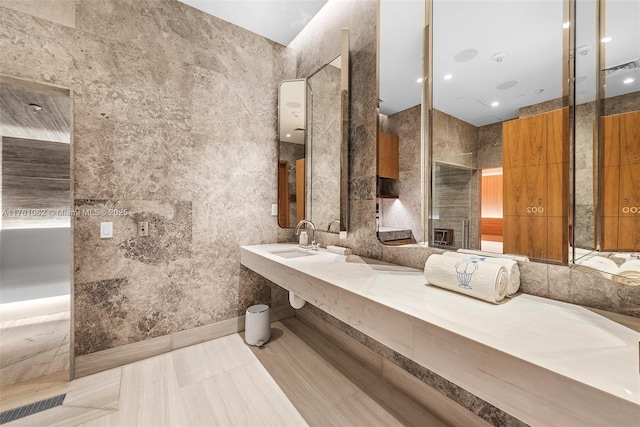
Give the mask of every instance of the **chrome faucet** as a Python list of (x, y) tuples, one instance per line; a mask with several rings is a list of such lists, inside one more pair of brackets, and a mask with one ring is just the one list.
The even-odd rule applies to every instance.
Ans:
[(340, 224), (340, 220), (336, 218), (336, 219), (331, 220), (327, 228), (327, 231), (330, 232), (331, 227), (333, 223), (338, 222), (336, 223)]
[(318, 246), (316, 241), (315, 238), (315, 232), (316, 228), (313, 222), (309, 221), (310, 220), (303, 219), (297, 224), (295, 232), (295, 235), (298, 236), (299, 234), (300, 229), (303, 224), (308, 224), (311, 228), (312, 232), (311, 241), (311, 245), (310, 245), (312, 250), (318, 250)]

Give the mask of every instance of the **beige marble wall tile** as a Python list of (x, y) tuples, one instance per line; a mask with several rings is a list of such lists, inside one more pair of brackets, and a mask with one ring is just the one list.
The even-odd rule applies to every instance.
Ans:
[[(54, 24), (24, 13), (0, 6), (2, 72), (19, 77), (70, 86), (74, 104), (74, 188), (78, 209), (129, 209), (126, 216), (79, 216), (75, 218), (76, 352), (85, 354), (235, 317), (255, 302), (271, 302), (270, 284), (240, 269), (238, 245), (277, 241), (278, 230), (269, 208), (276, 198), (276, 149), (277, 85), (281, 80), (295, 76), (295, 55), (287, 48), (173, 0), (111, 0), (103, 1), (81, 0), (75, 3), (77, 29)], [(114, 222), (114, 239), (99, 239), (99, 225), (103, 221)], [(150, 236), (142, 239), (136, 236), (137, 221), (150, 221)]]

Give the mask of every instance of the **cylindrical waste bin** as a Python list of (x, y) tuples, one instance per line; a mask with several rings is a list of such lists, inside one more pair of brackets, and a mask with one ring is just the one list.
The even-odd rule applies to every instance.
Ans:
[(267, 342), (270, 338), (270, 314), (268, 305), (260, 304), (251, 306), (246, 310), (245, 325), (245, 341), (250, 345), (261, 346)]

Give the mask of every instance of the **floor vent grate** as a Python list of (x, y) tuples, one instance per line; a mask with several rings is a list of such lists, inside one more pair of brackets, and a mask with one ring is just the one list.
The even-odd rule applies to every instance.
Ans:
[(60, 395), (17, 408), (0, 413), (0, 425), (31, 415), (54, 407), (62, 405), (66, 394)]

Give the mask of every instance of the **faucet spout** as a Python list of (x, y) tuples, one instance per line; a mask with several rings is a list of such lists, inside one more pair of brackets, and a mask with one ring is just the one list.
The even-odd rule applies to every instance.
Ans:
[(311, 242), (311, 249), (313, 250), (317, 250), (318, 248), (317, 241), (316, 243), (315, 236), (315, 232), (316, 228), (314, 224), (309, 220), (303, 219), (298, 223), (296, 227), (295, 234), (297, 237), (299, 234), (300, 228), (305, 224), (310, 226), (312, 231)]
[[(331, 220), (327, 228), (327, 231), (330, 232), (331, 227), (336, 221), (339, 225), (341, 223), (339, 219), (336, 218), (336, 219)], [(341, 229), (337, 230), (340, 231), (340, 230)]]

